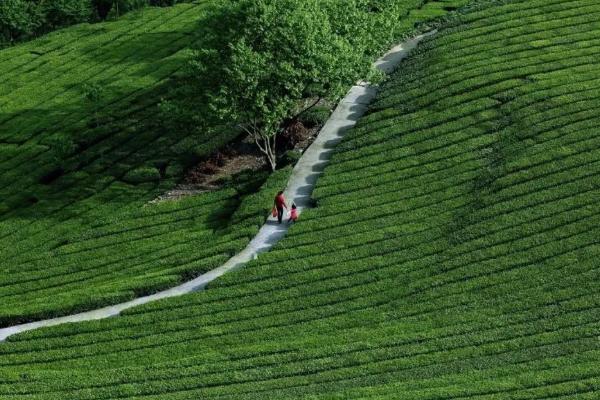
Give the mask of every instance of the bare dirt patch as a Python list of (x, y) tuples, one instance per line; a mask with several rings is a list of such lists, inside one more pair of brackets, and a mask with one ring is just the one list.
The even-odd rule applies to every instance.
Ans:
[(206, 186), (207, 188), (214, 189), (220, 187), (222, 180), (245, 170), (258, 170), (266, 167), (266, 162), (264, 158), (255, 146), (246, 139), (235, 142), (216, 152), (206, 159), (202, 161), (188, 171), (184, 179), (184, 183), (189, 184)]
[[(223, 186), (227, 179), (244, 171), (258, 171), (268, 168), (266, 160), (255, 144), (249, 138), (245, 137), (231, 143), (224, 148), (217, 151), (188, 170), (183, 180), (171, 190), (152, 201), (152, 203), (173, 200), (177, 200), (185, 197), (219, 189)], [(278, 138), (277, 145), (280, 158), (288, 151), (293, 150), (301, 153), (312, 144), (323, 125), (307, 127), (300, 121), (292, 121)]]

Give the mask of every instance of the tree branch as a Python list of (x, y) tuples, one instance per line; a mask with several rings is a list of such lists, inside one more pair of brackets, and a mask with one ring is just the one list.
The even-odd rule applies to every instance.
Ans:
[(322, 99), (322, 97), (318, 97), (316, 101), (313, 104), (301, 111), (291, 118), (291, 121), (295, 121), (301, 116), (319, 104)]
[(267, 149), (261, 145), (260, 141), (260, 137), (256, 135), (253, 135), (254, 140), (256, 144), (261, 151), (262, 152), (266, 154), (268, 153)]

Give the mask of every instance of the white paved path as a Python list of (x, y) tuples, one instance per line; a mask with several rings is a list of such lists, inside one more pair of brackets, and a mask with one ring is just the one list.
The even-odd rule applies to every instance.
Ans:
[[(336, 145), (365, 112), (377, 93), (377, 88), (367, 84), (360, 84), (351, 88), (347, 95), (339, 104), (313, 143), (304, 153), (293, 170), (285, 194), (288, 203), (295, 202), (301, 212), (303, 208), (310, 207), (310, 198), (318, 178), (322, 173)], [(121, 311), (143, 304), (200, 290), (210, 282), (228, 272), (239, 268), (262, 252), (267, 251), (286, 235), (288, 224), (279, 225), (270, 217), (263, 227), (243, 251), (230, 259), (223, 265), (179, 286), (151, 295), (139, 298), (123, 303), (73, 315), (18, 325), (0, 329), (0, 341), (4, 341), (7, 337), (25, 331), (72, 322), (90, 321), (119, 315)], [(386, 73), (391, 73), (407, 55), (424, 37), (436, 33), (430, 33), (413, 38), (395, 47), (375, 63), (376, 67)]]

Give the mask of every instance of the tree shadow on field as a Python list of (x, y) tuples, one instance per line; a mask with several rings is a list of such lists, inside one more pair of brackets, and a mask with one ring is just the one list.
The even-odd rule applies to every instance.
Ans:
[[(87, 105), (81, 104), (79, 108), (70, 106), (66, 109), (27, 109), (13, 115), (0, 115), (3, 120), (12, 121), (11, 127), (0, 125), (1, 131), (26, 124), (30, 121), (44, 121), (21, 138), (17, 135), (11, 137), (18, 142), (27, 140), (27, 145), (21, 145), (7, 157), (0, 160), (0, 193), (3, 205), (0, 209), (0, 221), (5, 211), (20, 218), (50, 218), (59, 210), (63, 210), (100, 192), (112, 182), (121, 180), (125, 173), (139, 166), (146, 165), (166, 166), (186, 155), (176, 154), (169, 149), (189, 132), (171, 132), (166, 136), (156, 109), (157, 105), (152, 103), (135, 111), (136, 103), (135, 98), (130, 106), (120, 114), (111, 110), (98, 110), (92, 118), (85, 113), (90, 111)], [(164, 88), (155, 88), (140, 95), (146, 101), (152, 97), (157, 103)], [(130, 201), (122, 197), (113, 199), (109, 197), (105, 200), (119, 207)], [(83, 121), (65, 121), (65, 115), (85, 116)], [(161, 185), (161, 181), (150, 183), (157, 188)], [(140, 196), (134, 195), (133, 200)]]
[[(25, 133), (13, 135), (21, 138), (19, 144), (28, 140), (36, 146), (46, 146), (43, 153), (19, 154), (21, 161), (15, 164), (7, 163), (11, 173), (0, 173), (0, 189), (6, 204), (0, 210), (0, 220), (4, 211), (26, 218), (52, 217), (54, 212), (94, 195), (111, 181), (121, 180), (127, 171), (140, 166), (158, 166), (162, 178), (167, 166), (175, 162), (181, 165), (194, 161), (195, 151), (210, 138), (201, 137), (186, 141), (192, 133), (196, 136), (201, 132), (195, 132), (164, 120), (158, 106), (163, 99), (180, 94), (177, 90), (177, 86), (186, 86), (187, 82), (163, 78), (183, 68), (189, 59), (184, 53), (172, 56), (183, 48), (199, 48), (208, 35), (214, 44), (220, 39), (216, 28), (221, 20), (206, 25), (206, 18), (199, 18), (174, 32), (147, 32), (131, 35), (127, 39), (104, 47), (100, 56), (92, 43), (80, 48), (80, 57), (87, 57), (91, 63), (100, 63), (113, 70), (117, 63), (142, 65), (132, 73), (139, 76), (161, 76), (160, 84), (149, 88), (135, 86), (137, 80), (117, 79), (112, 82), (92, 82), (103, 88), (107, 87), (98, 106), (86, 102), (82, 88), (88, 82), (82, 79), (69, 85), (71, 104), (62, 104), (57, 108), (38, 107), (0, 116), (15, 131), (25, 129)], [(117, 207), (131, 200), (106, 199)], [(164, 46), (178, 40), (178, 46)], [(175, 181), (182, 176), (178, 175), (169, 177)], [(195, 121), (197, 127), (203, 124)], [(158, 187), (161, 181), (153, 184)], [(0, 132), (4, 133), (1, 123)]]
[[(168, 31), (157, 28), (153, 31), (144, 31), (129, 33), (124, 33), (123, 37), (113, 43), (109, 43), (99, 49), (96, 43), (82, 46), (80, 50), (80, 57), (86, 60), (91, 64), (103, 64), (106, 68), (119, 69), (117, 65), (123, 65), (122, 69), (133, 76), (140, 77), (150, 76), (161, 79), (183, 68), (186, 64), (190, 54), (194, 50), (210, 46), (207, 40), (208, 37), (214, 36), (211, 30), (216, 26), (210, 22), (211, 18), (200, 12), (196, 21), (190, 21), (174, 27), (170, 26)], [(130, 71), (124, 70), (131, 65), (136, 67)]]
[(107, 46), (101, 55), (94, 54), (88, 49), (82, 49), (85, 53), (81, 56), (87, 59), (90, 64), (98, 64), (104, 67), (100, 69), (113, 69), (117, 74), (114, 79), (118, 80), (120, 75), (124, 73), (139, 77), (151, 76), (157, 79), (162, 79), (183, 67), (186, 61), (186, 49), (191, 49), (196, 39), (194, 35), (175, 33), (142, 33), (131, 37), (125, 42)]

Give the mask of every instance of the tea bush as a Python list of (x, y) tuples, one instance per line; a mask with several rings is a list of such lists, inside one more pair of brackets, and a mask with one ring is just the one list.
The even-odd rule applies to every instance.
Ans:
[(83, 23), (95, 22), (106, 19), (111, 11), (116, 18), (124, 13), (150, 5), (155, 6), (170, 6), (188, 0), (4, 0), (0, 5), (0, 47), (32, 39), (61, 28)]
[(244, 268), (213, 283), (206, 291), (129, 310), (120, 318), (43, 329), (16, 336), (0, 347), (0, 393), (7, 399), (83, 399), (134, 398), (167, 399), (213, 398), (230, 399), (289, 398), (526, 399), (594, 399), (599, 396), (599, 243), (600, 155), (596, 52), (600, 51), (600, 31), (596, 23), (600, 5), (586, 0), (512, 0), (484, 2), (440, 23), (441, 32), (421, 45), (385, 86), (370, 111), (339, 145), (314, 194), (319, 207), (305, 212), (283, 241)]
[[(240, 132), (212, 123), (209, 110), (194, 101), (203, 96), (175, 91), (176, 84), (186, 80), (189, 62), (203, 63), (196, 49), (225, 44), (212, 39), (223, 29), (211, 20), (214, 7), (227, 9), (228, 2), (199, 2), (164, 8), (150, 8), (130, 13), (115, 21), (67, 28), (32, 41), (0, 51), (0, 186), (0, 271), (0, 326), (81, 311), (124, 300), (170, 286), (214, 267), (241, 249), (258, 229), (270, 207), (272, 193), (284, 187), (283, 171), (270, 178), (281, 183), (261, 193), (261, 185), (271, 182), (262, 171), (231, 180), (221, 192), (204, 194), (173, 206), (146, 204), (174, 187), (187, 167), (235, 139)], [(353, 3), (353, 15), (370, 15), (375, 21), (361, 20), (362, 28), (353, 30), (337, 17), (333, 24), (357, 45), (367, 70), (375, 55), (388, 45), (388, 40), (406, 35), (417, 21), (409, 11), (421, 5), (419, 1), (390, 3), (377, 12), (358, 1)], [(176, 99), (192, 106), (196, 115), (182, 113)], [(379, 20), (381, 27), (373, 31), (363, 28), (376, 25)], [(327, 6), (343, 7), (328, 0)], [(295, 32), (285, 32), (293, 40)], [(224, 70), (227, 65), (213, 65)]]

